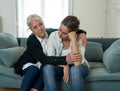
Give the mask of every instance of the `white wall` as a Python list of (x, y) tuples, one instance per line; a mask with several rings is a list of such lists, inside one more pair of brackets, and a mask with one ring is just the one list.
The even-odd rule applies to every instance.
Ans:
[(10, 33), (14, 35), (16, 35), (16, 10), (15, 5), (16, 7), (15, 2), (17, 0), (0, 0), (0, 32), (5, 32)]
[[(86, 30), (87, 32), (87, 36), (90, 37), (120, 37), (120, 18), (120, 2), (119, 0), (73, 0), (73, 15), (77, 15), (80, 20), (81, 24), (80, 26), (81, 28)], [(16, 36), (17, 35), (16, 26), (16, 0), (0, 0), (0, 32), (7, 32), (12, 34)], [(107, 1), (107, 3), (105, 2)], [(106, 11), (107, 9), (107, 13)], [(117, 10), (117, 14), (116, 12)]]
[(120, 38), (120, 0), (107, 0), (107, 14), (106, 12), (107, 18), (107, 23), (106, 24), (107, 28), (106, 31), (107, 29), (106, 34), (107, 34), (106, 37), (113, 37)]
[(87, 32), (87, 36), (90, 37), (105, 37), (106, 25), (106, 18), (105, 14), (106, 8), (106, 4), (105, 0), (73, 0), (73, 15), (75, 15), (79, 17), (81, 24), (80, 23), (80, 28), (85, 29)]

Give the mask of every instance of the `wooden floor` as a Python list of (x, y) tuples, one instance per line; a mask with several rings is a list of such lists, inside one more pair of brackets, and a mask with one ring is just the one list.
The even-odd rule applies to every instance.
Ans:
[[(8, 88), (0, 88), (0, 91), (20, 91), (20, 89), (16, 89)], [(41, 90), (39, 91), (43, 91), (45, 90)]]
[(0, 91), (21, 91), (19, 89), (15, 89), (9, 88), (0, 88)]

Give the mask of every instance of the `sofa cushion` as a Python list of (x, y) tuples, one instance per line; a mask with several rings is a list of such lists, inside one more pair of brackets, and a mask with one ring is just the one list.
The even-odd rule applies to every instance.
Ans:
[(85, 82), (91, 83), (92, 82), (101, 82), (101, 81), (105, 82), (106, 81), (107, 82), (108, 81), (112, 83), (112, 82), (116, 81), (120, 81), (120, 77), (118, 76), (120, 76), (120, 72), (112, 73), (112, 74), (106, 70), (106, 69), (103, 63), (97, 62), (95, 63), (97, 64), (93, 63), (93, 65), (98, 65), (94, 67), (93, 67), (89, 70), (89, 74), (88, 75), (85, 79)]
[(3, 63), (5, 66), (10, 67), (12, 66), (14, 62), (16, 62), (22, 53), (24, 52), (25, 48), (21, 47), (11, 47), (13, 48), (0, 49), (0, 59)]
[(86, 49), (85, 55), (86, 59), (90, 62), (97, 62), (95, 61), (101, 62), (103, 57), (103, 51), (102, 44), (101, 43), (88, 41), (88, 43)]
[(0, 33), (0, 49), (7, 48), (14, 47), (18, 46), (18, 43), (16, 38), (12, 35), (8, 33)]
[(120, 39), (116, 41), (104, 52), (103, 59), (103, 61), (106, 67), (106, 69), (110, 72), (118, 72), (119, 71), (120, 73)]
[(1, 58), (0, 60), (0, 65), (3, 64)]
[(13, 67), (9, 68), (4, 65), (0, 65), (0, 70), (1, 68), (0, 73), (0, 74), (5, 75), (11, 78), (13, 78), (13, 77), (17, 79), (22, 79), (22, 77), (20, 75), (16, 74)]

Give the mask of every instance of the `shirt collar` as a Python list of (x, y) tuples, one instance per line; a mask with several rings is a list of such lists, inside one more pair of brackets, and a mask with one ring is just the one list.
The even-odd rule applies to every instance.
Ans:
[(46, 37), (43, 39), (41, 38), (36, 35), (35, 35), (37, 39), (41, 42), (44, 40), (47, 40), (48, 39), (48, 35), (46, 31)]

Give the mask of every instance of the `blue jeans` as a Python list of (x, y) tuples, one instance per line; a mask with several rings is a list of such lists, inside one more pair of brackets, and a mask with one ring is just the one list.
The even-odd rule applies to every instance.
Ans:
[[(52, 65), (47, 65), (43, 68), (43, 72), (44, 78), (43, 76), (45, 87), (45, 91), (58, 91), (57, 84), (57, 78), (62, 78), (63, 76), (63, 68), (61, 67), (56, 66)], [(70, 78), (70, 82), (68, 83), (70, 83), (71, 91), (83, 91), (83, 88), (84, 78), (88, 75), (89, 71), (88, 67), (82, 64), (83, 65), (77, 66), (71, 66), (70, 69), (70, 73), (69, 71), (70, 75), (69, 73)]]
[(21, 90), (24, 91), (30, 91), (31, 88), (34, 88), (39, 90), (43, 88), (43, 69), (42, 65), (40, 69), (36, 68), (38, 67), (32, 66), (30, 66), (24, 70), (23, 71), (24, 76), (21, 86)]

